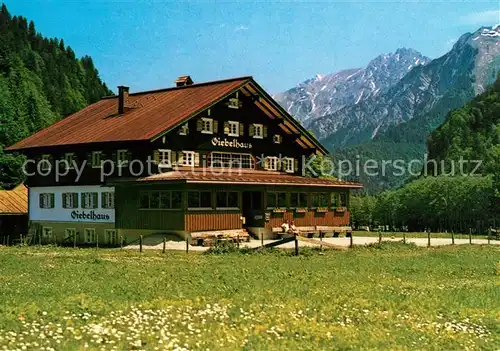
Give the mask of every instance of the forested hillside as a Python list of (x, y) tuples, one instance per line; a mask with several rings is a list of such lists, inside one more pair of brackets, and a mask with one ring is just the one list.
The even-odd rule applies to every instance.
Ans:
[[(484, 231), (487, 227), (500, 227), (500, 75), (496, 82), (489, 90), (475, 98), (463, 107), (449, 113), (446, 120), (428, 139), (429, 159), (436, 159), (438, 167), (430, 164), (428, 169), (438, 174), (434, 176), (422, 177), (399, 189), (384, 192), (375, 197), (371, 196), (362, 196), (354, 198), (352, 202), (353, 221), (359, 224), (391, 224), (397, 226), (407, 226), (412, 230), (421, 230), (425, 228), (436, 230), (450, 230), (466, 232), (471, 228)], [(481, 160), (481, 166), (476, 170), (476, 160)], [(459, 160), (464, 160), (461, 168)]]
[[(429, 159), (445, 160), (447, 165), (446, 171), (451, 168), (451, 160), (458, 161), (461, 157), (466, 160), (482, 160), (480, 172), (499, 175), (500, 171), (500, 75), (495, 84), (486, 92), (473, 99), (470, 103), (466, 104), (463, 108), (452, 111), (448, 116), (446, 121), (432, 133), (428, 140)], [(468, 171), (473, 165), (468, 163), (467, 167)]]
[(34, 23), (23, 17), (11, 15), (4, 4), (0, 10), (0, 187), (9, 187), (22, 181), (20, 166), (23, 162), (21, 156), (4, 154), (4, 148), (20, 140), (101, 98), (112, 93), (101, 80), (90, 57), (77, 58), (72, 49), (64, 43), (63, 39), (46, 38), (36, 31)]

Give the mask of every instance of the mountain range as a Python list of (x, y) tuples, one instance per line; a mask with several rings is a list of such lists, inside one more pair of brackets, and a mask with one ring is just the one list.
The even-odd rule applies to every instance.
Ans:
[[(281, 94), (276, 94), (275, 99), (320, 139), (334, 154), (337, 159), (374, 158), (381, 160), (400, 158), (407, 160), (418, 158), (422, 159), (426, 149), (426, 140), (430, 133), (442, 124), (451, 110), (461, 107), (477, 95), (485, 91), (495, 80), (500, 70), (500, 26), (483, 27), (473, 33), (463, 34), (446, 55), (432, 60), (412, 49), (399, 49), (395, 53), (378, 56), (364, 68), (344, 71), (308, 80)], [(404, 179), (361, 178), (357, 179), (364, 182), (368, 188), (380, 190), (402, 184)]]
[(462, 105), (481, 92), (494, 81), (500, 68), (500, 26), (484, 27), (473, 33), (466, 33), (460, 38), (449, 52), (439, 58), (432, 60), (412, 49), (399, 49), (394, 53), (377, 56), (364, 68), (352, 69), (310, 79), (285, 92), (274, 96), (277, 101), (290, 113), (300, 121), (331, 149), (358, 144), (377, 138), (393, 127), (414, 119), (420, 119), (426, 132), (420, 142), (424, 143), (429, 127), (432, 131), (443, 121), (447, 112)]

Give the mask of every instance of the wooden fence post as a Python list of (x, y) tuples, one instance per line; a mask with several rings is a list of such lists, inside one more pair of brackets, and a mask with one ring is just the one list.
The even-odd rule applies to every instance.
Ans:
[(473, 229), (469, 228), (469, 244), (472, 244), (472, 230)]
[(379, 229), (379, 245), (382, 241), (382, 233)]
[(323, 249), (323, 245), (322, 244), (324, 233), (320, 231), (320, 243), (321, 241), (320, 247), (320, 251), (324, 250)]
[(455, 242), (454, 231), (451, 232), (452, 240), (452, 245), (455, 245)]
[(97, 233), (96, 238), (96, 251), (98, 249), (99, 245), (99, 236)]
[(263, 231), (261, 231), (261, 246), (263, 247), (264, 246), (264, 242)]
[(7, 237), (7, 246), (9, 246), (10, 238), (9, 234)]
[(77, 233), (76, 230), (73, 238), (73, 244), (74, 248), (76, 248), (77, 242)]
[(163, 237), (163, 248), (162, 253), (165, 254), (166, 250), (166, 239), (167, 238)]
[(490, 244), (490, 243), (491, 229), (490, 231), (489, 229), (488, 234), (488, 238), (487, 236), (488, 244), (489, 246)]
[(21, 246), (24, 245), (23, 239), (23, 235), (21, 233), (20, 236), (20, 244)]
[(142, 253), (143, 238), (143, 235), (140, 235), (140, 241), (139, 239), (140, 249), (140, 253)]
[(353, 234), (351, 231), (350, 240), (350, 248), (354, 247), (353, 246)]
[(237, 247), (239, 250), (240, 246), (240, 238), (238, 233), (237, 235)]
[(299, 255), (299, 251), (298, 242), (297, 235), (295, 232), (294, 236), (295, 248), (295, 255), (297, 256)]
[(189, 237), (186, 237), (186, 255), (189, 251)]
[(428, 242), (428, 247), (432, 246), (431, 245), (431, 235), (430, 230), (427, 230)]
[(403, 231), (403, 243), (406, 244), (406, 233), (407, 232)]
[(123, 249), (123, 235), (120, 234), (120, 247), (122, 251)]

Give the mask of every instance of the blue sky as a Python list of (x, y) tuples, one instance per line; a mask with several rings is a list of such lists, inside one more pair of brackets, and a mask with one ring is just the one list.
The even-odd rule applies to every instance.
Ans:
[(462, 33), (475, 30), (481, 26), (500, 23), (500, 0), (484, 2), (474, 1), (455, 2), (447, 1), (394, 1), (292, 2), (180, 1), (77, 1), (73, 0), (53, 1), (4, 0), (10, 12), (34, 20), (38, 31), (46, 36), (63, 38), (79, 57), (86, 54), (92, 56), (102, 78), (113, 91), (120, 84), (130, 85), (132, 92), (172, 86), (177, 76), (189, 74), (198, 82), (251, 74), (270, 93), (281, 92), (318, 73), (325, 74), (343, 69), (363, 66), (380, 53), (393, 52), (400, 47), (411, 47), (434, 59), (445, 53)]

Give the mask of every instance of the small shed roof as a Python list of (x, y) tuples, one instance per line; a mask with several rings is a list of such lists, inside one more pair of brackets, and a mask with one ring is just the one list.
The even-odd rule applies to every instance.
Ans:
[(10, 215), (15, 214), (28, 214), (28, 190), (25, 185), (22, 184), (11, 190), (0, 190), (0, 215), (4, 215), (6, 214)]

